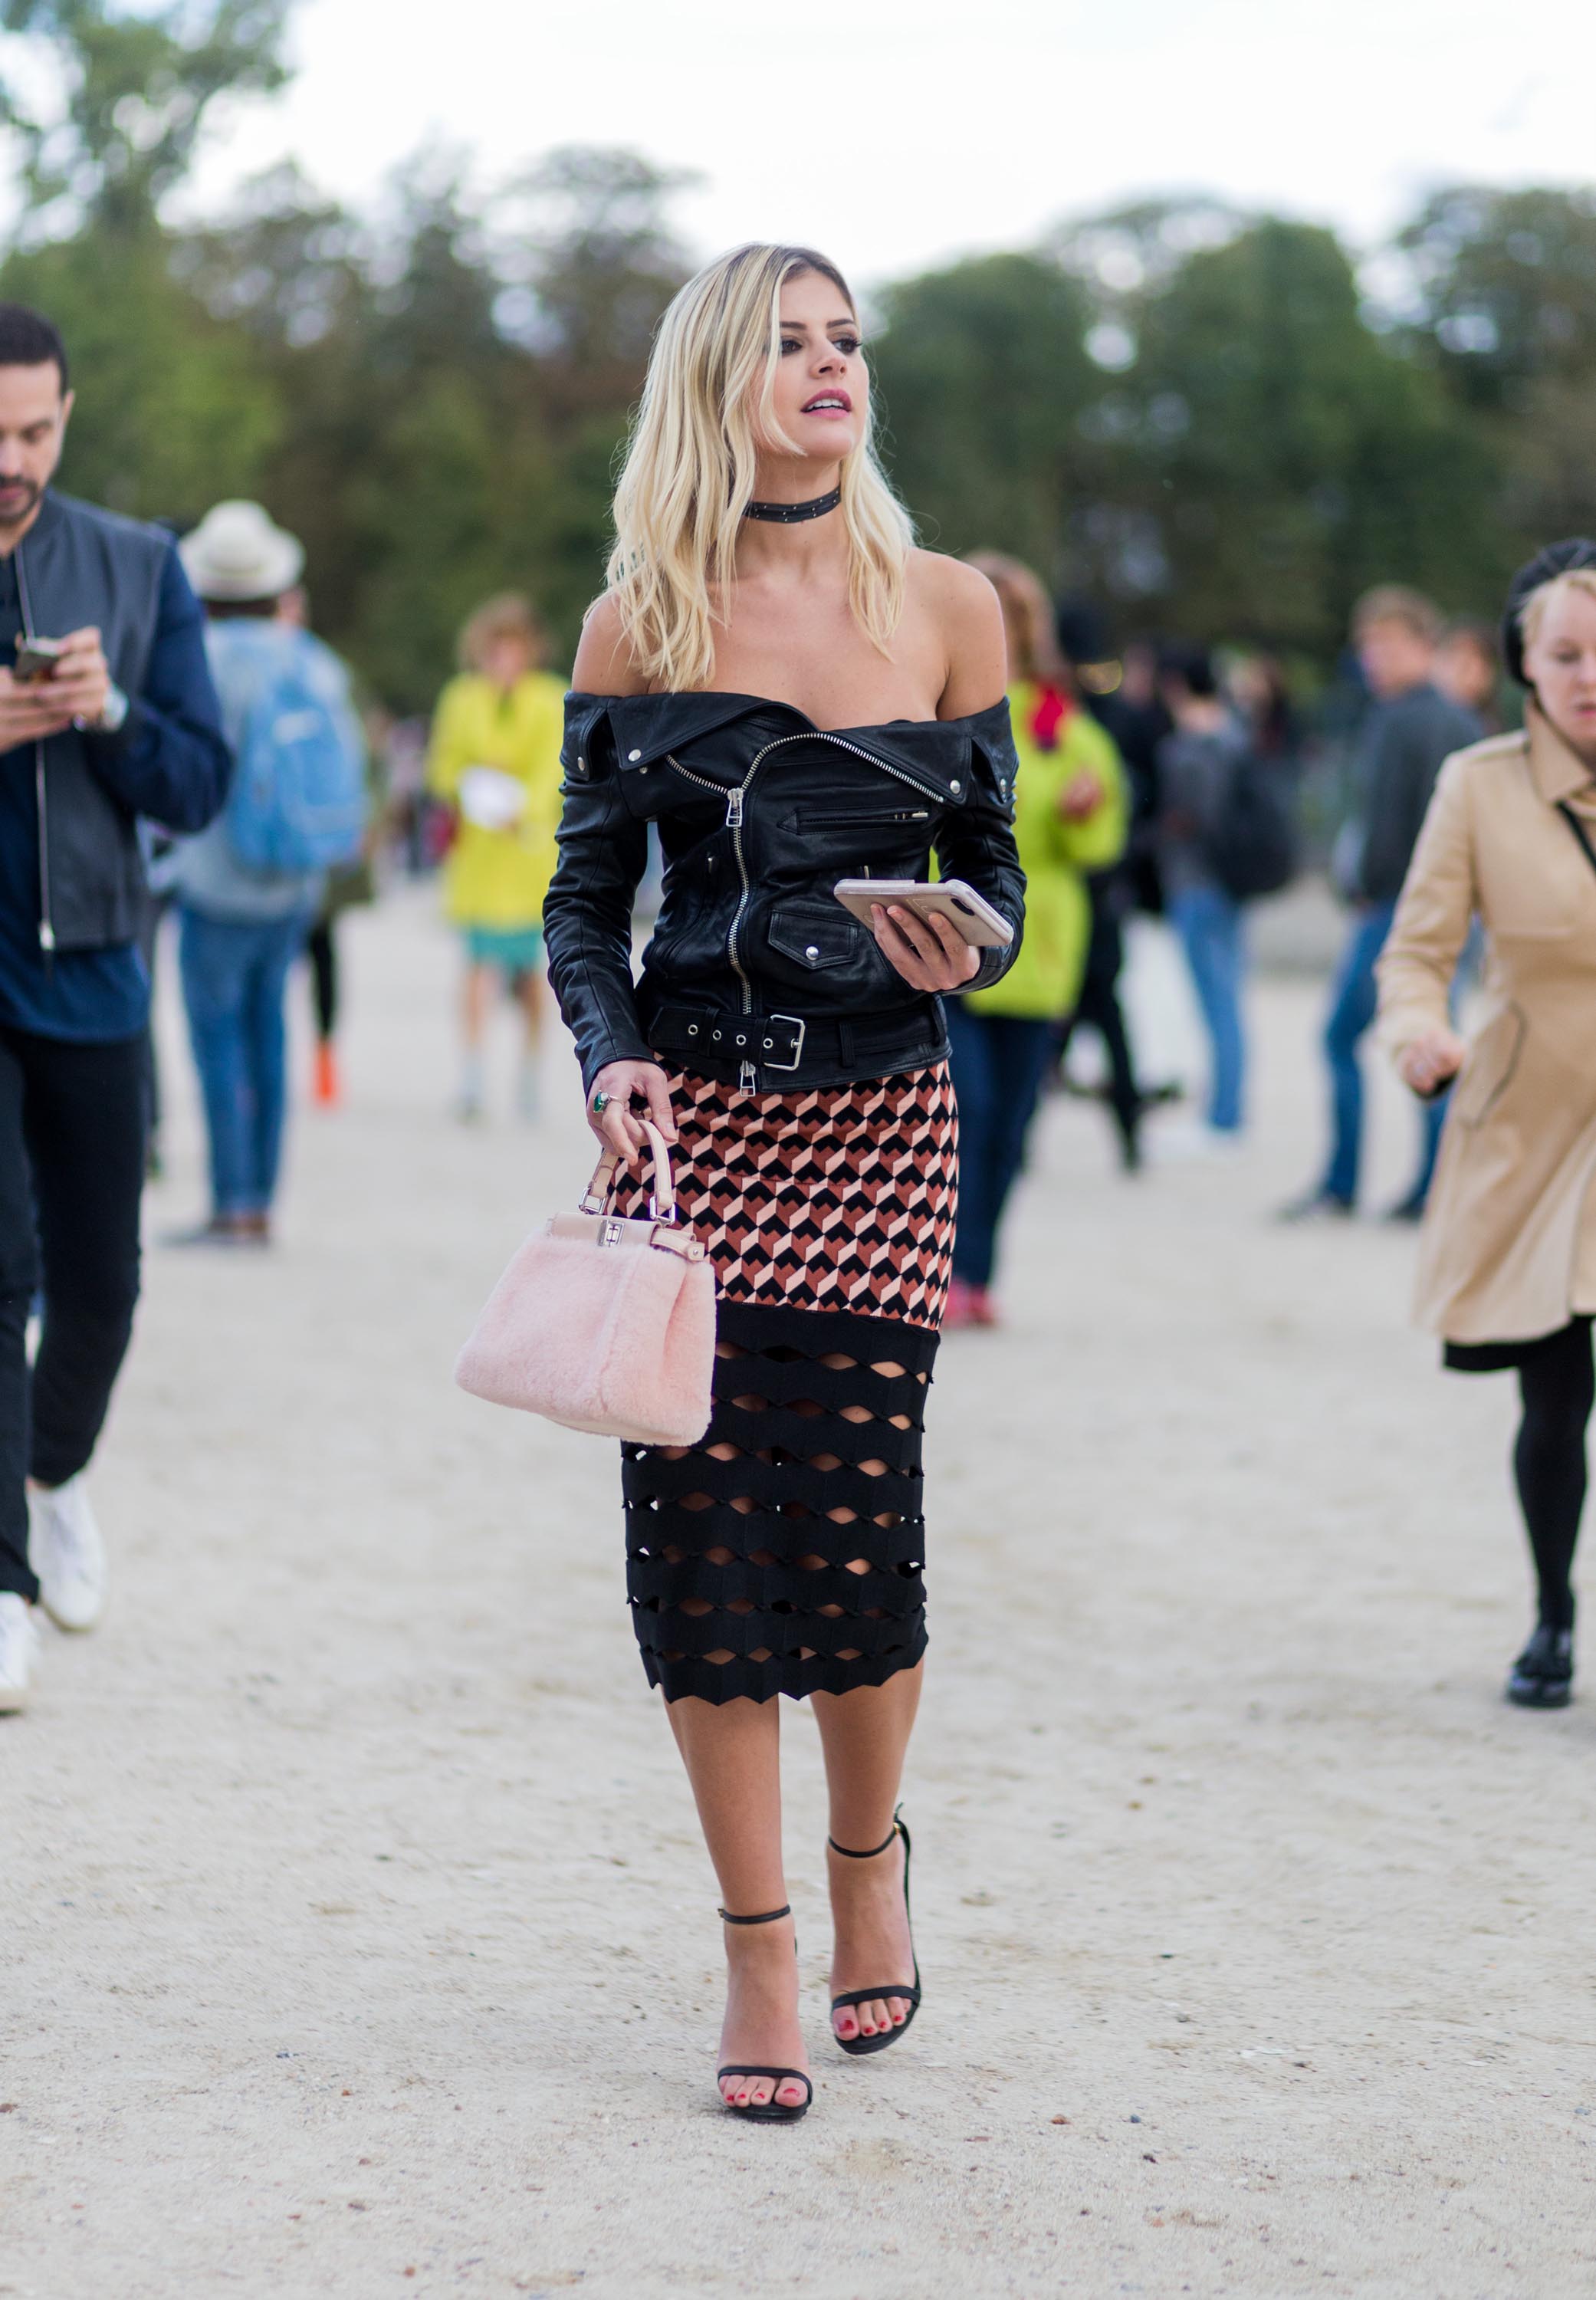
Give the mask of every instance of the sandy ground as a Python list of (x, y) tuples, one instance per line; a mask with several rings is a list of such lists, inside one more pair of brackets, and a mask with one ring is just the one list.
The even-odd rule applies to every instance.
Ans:
[[(1509, 1711), (1499, 1687), (1528, 1613), (1504, 1470), (1511, 1386), (1443, 1381), (1404, 1319), (1411, 1239), (1377, 1228), (1284, 1235), (1263, 1217), (1310, 1169), (1319, 1121), (1310, 982), (1259, 990), (1259, 1123), (1243, 1163), (1119, 1179), (1095, 1110), (1055, 1105), (1010, 1236), (1007, 1329), (943, 1350), (931, 1438), (931, 1679), (908, 1788), (926, 2005), (912, 2038), (883, 2060), (846, 2062), (827, 2044), (819, 1773), (808, 1712), (789, 1707), (789, 1853), (819, 2093), (802, 2126), (750, 2129), (719, 2113), (711, 2075), (719, 2001), (715, 1893), (668, 1735), (641, 1679), (621, 1596), (616, 1471), (609, 1446), (495, 1412), (451, 1390), (452, 1352), (520, 1230), (585, 1179), (584, 1140), (563, 1051), (550, 1052), (550, 1120), (463, 1134), (447, 1117), (453, 954), (422, 900), (350, 924), (347, 1109), (298, 1120), (282, 1250), (259, 1263), (180, 1254), (157, 1242), (201, 1202), (190, 1086), (171, 1021), (171, 1178), (151, 1195), (147, 1300), (96, 1485), (117, 1566), (112, 1610), (97, 1637), (48, 1642), (34, 1712), (4, 1729), (6, 2021), (0, 2118), (0, 2294), (46, 2300), (187, 2296), (661, 2295), (1354, 2295), (1377, 2300), (1546, 2300), (1596, 2293), (1595, 1699), (1550, 1719)], [(1401, 1185), (1409, 1119), (1382, 1092), (1379, 1196)]]

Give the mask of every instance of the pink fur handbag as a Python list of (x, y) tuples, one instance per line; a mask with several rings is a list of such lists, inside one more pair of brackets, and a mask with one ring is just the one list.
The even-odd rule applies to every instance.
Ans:
[(677, 1221), (674, 1186), (667, 1147), (657, 1129), (644, 1121), (654, 1176), (649, 1219), (622, 1220), (608, 1211), (620, 1160), (606, 1151), (576, 1212), (556, 1214), (522, 1244), (491, 1294), (455, 1364), (458, 1386), (490, 1402), (522, 1409), (570, 1428), (639, 1443), (692, 1445), (703, 1437), (711, 1421), (716, 1319), (715, 1274), (700, 1239)]

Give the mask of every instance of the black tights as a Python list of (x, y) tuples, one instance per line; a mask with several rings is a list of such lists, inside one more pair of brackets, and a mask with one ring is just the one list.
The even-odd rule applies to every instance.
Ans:
[(1586, 1430), (1596, 1398), (1596, 1371), (1593, 1367), (1591, 1320), (1578, 1319), (1539, 1346), (1518, 1368), (1524, 1413), (1514, 1449), (1514, 1471), (1536, 1571), (1540, 1621), (1555, 1628), (1571, 1628), (1575, 1618), (1571, 1573), (1587, 1486)]

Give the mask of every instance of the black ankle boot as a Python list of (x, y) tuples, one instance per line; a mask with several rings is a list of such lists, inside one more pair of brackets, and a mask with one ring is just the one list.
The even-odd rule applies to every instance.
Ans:
[(1559, 1708), (1569, 1704), (1574, 1668), (1573, 1629), (1542, 1622), (1513, 1664), (1506, 1689), (1506, 1699), (1517, 1705), (1543, 1709)]

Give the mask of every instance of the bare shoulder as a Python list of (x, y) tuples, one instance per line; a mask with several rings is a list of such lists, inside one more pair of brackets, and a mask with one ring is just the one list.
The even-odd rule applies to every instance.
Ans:
[(604, 593), (588, 609), (572, 669), (572, 686), (578, 692), (598, 696), (625, 696), (646, 692), (648, 681), (635, 663), (631, 644), (625, 631), (619, 604), (612, 594)]
[(989, 617), (1002, 622), (996, 592), (985, 574), (965, 562), (945, 554), (917, 548), (910, 551), (906, 569), (907, 595), (910, 602), (919, 608), (956, 622), (967, 617)]
[(949, 555), (917, 549), (911, 553), (905, 574), (909, 611), (935, 629), (946, 672), (938, 708), (941, 718), (969, 716), (1001, 700), (1007, 684), (1007, 658), (1002, 610), (993, 587), (981, 571)]

